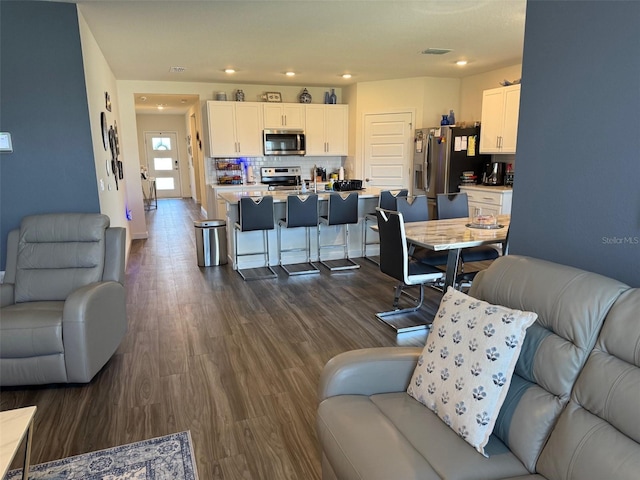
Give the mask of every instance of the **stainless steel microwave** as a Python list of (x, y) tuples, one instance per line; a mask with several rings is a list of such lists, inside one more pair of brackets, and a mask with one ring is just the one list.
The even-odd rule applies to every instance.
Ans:
[(306, 149), (305, 134), (303, 130), (269, 130), (265, 129), (263, 134), (264, 156), (305, 155)]

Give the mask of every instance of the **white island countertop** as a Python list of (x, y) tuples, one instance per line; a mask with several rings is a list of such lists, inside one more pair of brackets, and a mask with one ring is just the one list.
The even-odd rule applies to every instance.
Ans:
[[(285, 203), (288, 195), (298, 194), (303, 195), (314, 192), (309, 191), (304, 193), (293, 191), (253, 191), (248, 190), (240, 192), (221, 192), (218, 196), (230, 204), (237, 204), (242, 197), (257, 197), (272, 196), (275, 203)], [(375, 187), (368, 187), (365, 189), (354, 191), (358, 193), (360, 199), (373, 198), (378, 198), (382, 189)], [(329, 195), (333, 193), (346, 194), (353, 193), (349, 191), (344, 192), (330, 191), (322, 190), (324, 191), (318, 191), (319, 200), (327, 200)]]

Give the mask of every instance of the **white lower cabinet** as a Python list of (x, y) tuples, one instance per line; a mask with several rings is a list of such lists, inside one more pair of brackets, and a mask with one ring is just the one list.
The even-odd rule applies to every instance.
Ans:
[(511, 213), (512, 195), (512, 189), (505, 187), (461, 186), (460, 191), (467, 194), (468, 198), (469, 214), (473, 215), (476, 208), (480, 208), (483, 214), (491, 214), (495, 215)]

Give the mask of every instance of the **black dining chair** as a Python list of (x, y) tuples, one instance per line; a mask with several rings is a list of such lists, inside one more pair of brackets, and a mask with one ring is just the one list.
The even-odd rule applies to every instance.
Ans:
[[(438, 194), (436, 198), (436, 204), (438, 215), (438, 219), (445, 219), (469, 217), (468, 198), (467, 193), (459, 193), (455, 194)], [(481, 246), (465, 248), (460, 252), (461, 265), (460, 272), (465, 275), (464, 264), (470, 262), (491, 261), (501, 256), (498, 250), (489, 245), (483, 245)], [(471, 281), (475, 272), (466, 275), (466, 281)]]
[[(380, 271), (400, 282), (396, 286), (393, 304), (393, 310), (376, 314), (376, 317), (399, 332), (425, 328), (424, 324), (417, 326), (407, 326), (403, 327), (388, 321), (389, 316), (413, 312), (421, 308), (424, 300), (424, 287), (428, 284), (434, 284), (444, 278), (445, 272), (432, 266), (412, 260), (409, 256), (405, 232), (403, 215), (398, 212), (377, 208), (376, 212), (380, 242)], [(403, 290), (406, 286), (419, 286), (420, 294), (415, 306), (399, 309), (399, 300)]]
[[(397, 207), (397, 199), (406, 198), (408, 194), (408, 189), (400, 189), (398, 190), (381, 190), (378, 202), (378, 207), (387, 210), (396, 211)], [(364, 217), (363, 234), (363, 257), (379, 265), (379, 263), (375, 257), (368, 256), (367, 247), (370, 245), (380, 244), (378, 240), (374, 238), (369, 238), (368, 234), (370, 229), (369, 226), (370, 223), (375, 225), (377, 221), (375, 210), (374, 212), (366, 214)]]
[[(397, 211), (402, 214), (405, 223), (417, 222), (430, 220), (429, 215), (428, 200), (425, 195), (417, 196), (398, 198), (397, 203)], [(408, 243), (409, 255), (416, 260), (432, 266), (447, 266), (448, 252), (438, 252)]]

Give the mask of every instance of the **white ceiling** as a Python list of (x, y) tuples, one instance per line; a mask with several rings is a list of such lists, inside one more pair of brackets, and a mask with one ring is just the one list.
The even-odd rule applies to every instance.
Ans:
[[(197, 1), (67, 0), (77, 3), (117, 80), (181, 81), (188, 82), (311, 86), (340, 86), (358, 82), (426, 76), (449, 77), (464, 77), (520, 63), (522, 58), (526, 0), (327, 0)], [(420, 54), (427, 48), (451, 49), (450, 53), (437, 56)], [(186, 67), (184, 73), (169, 73), (172, 66)], [(238, 72), (230, 76), (223, 72), (224, 68), (234, 68)], [(461, 59), (469, 61), (465, 67), (458, 67), (455, 62)], [(286, 70), (296, 71), (296, 77), (285, 77)], [(340, 77), (344, 73), (352, 73), (352, 78), (346, 81)]]

